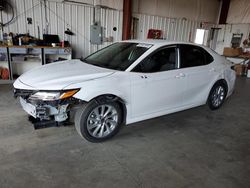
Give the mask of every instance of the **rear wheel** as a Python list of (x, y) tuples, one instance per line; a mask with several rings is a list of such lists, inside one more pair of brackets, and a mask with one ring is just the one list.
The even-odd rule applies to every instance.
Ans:
[(112, 137), (116, 134), (118, 133), (121, 123), (121, 115), (122, 115), (120, 107), (116, 102), (108, 101), (110, 102), (103, 102), (99, 103), (94, 100), (89, 103), (83, 105), (77, 112), (75, 118), (75, 126), (77, 131), (80, 135), (86, 139), (91, 142), (101, 142), (106, 140)]
[(211, 110), (215, 110), (221, 107), (225, 100), (227, 93), (227, 89), (226, 85), (222, 82), (217, 82), (213, 87), (210, 92), (208, 99), (208, 106), (209, 106)]

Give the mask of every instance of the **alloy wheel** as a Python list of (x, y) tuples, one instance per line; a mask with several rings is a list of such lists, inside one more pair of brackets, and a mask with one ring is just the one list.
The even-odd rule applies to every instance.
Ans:
[(90, 135), (96, 138), (102, 138), (107, 136), (113, 132), (118, 124), (118, 114), (116, 109), (114, 106), (110, 105), (103, 104), (98, 106), (91, 111), (87, 119), (87, 129)]
[(225, 96), (225, 90), (222, 86), (218, 86), (214, 91), (214, 93), (212, 95), (212, 103), (214, 107), (218, 107), (219, 106), (223, 103)]

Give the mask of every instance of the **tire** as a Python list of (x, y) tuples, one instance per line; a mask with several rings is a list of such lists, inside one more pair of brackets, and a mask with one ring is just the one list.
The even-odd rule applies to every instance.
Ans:
[(80, 136), (91, 142), (102, 142), (108, 139), (109, 139), (118, 133), (121, 125), (122, 119), (122, 112), (120, 106), (116, 102), (110, 101), (101, 100), (98, 102), (95, 100), (93, 100), (81, 106), (77, 111), (75, 115), (75, 127)]
[(227, 88), (225, 83), (221, 81), (220, 81), (216, 83), (212, 88), (209, 94), (208, 100), (207, 103), (210, 109), (212, 110), (216, 110), (220, 108), (224, 102), (226, 98), (227, 94)]

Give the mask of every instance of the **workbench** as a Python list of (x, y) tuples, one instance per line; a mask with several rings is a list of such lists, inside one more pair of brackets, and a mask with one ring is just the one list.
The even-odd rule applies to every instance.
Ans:
[(72, 48), (70, 47), (60, 47), (38, 46), (33, 46), (25, 45), (27, 46), (21, 45), (23, 46), (0, 46), (0, 67), (7, 68), (8, 68), (9, 72), (9, 78), (8, 80), (4, 80), (0, 78), (0, 84), (4, 84), (11, 83), (19, 76), (25, 72), (37, 67), (50, 63), (52, 63), (56, 61), (64, 60), (68, 60), (72, 58)]

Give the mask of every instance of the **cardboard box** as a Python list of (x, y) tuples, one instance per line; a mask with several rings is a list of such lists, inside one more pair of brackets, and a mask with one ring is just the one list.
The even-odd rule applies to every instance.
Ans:
[(242, 48), (235, 48), (225, 47), (223, 53), (224, 56), (231, 57), (235, 57), (241, 55), (243, 52)]
[(244, 68), (244, 65), (240, 64), (236, 64), (235, 66), (234, 64), (234, 69), (236, 73), (237, 76), (241, 76), (243, 72)]
[(248, 72), (248, 65), (244, 64), (236, 64), (234, 65), (234, 69), (235, 71), (237, 76), (247, 76)]

